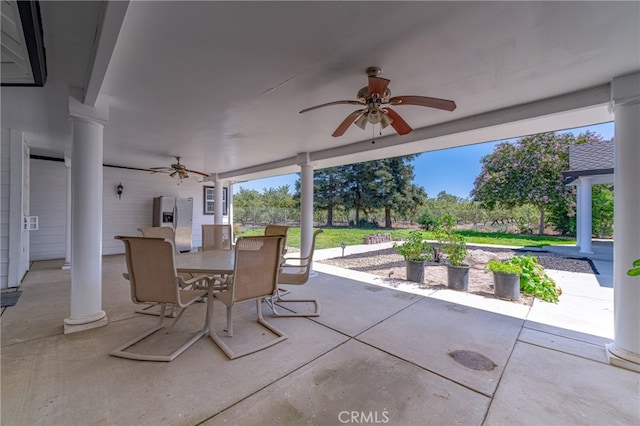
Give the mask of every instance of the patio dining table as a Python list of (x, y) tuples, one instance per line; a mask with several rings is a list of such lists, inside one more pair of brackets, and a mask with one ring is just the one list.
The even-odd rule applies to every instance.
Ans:
[(235, 263), (235, 250), (205, 250), (203, 251), (186, 253), (177, 255), (175, 259), (177, 272), (183, 272), (201, 275), (211, 276), (222, 275), (228, 275), (233, 274)]
[(228, 290), (224, 277), (234, 274), (235, 260), (235, 250), (229, 250), (217, 249), (215, 250), (206, 250), (175, 255), (175, 260), (177, 272), (188, 273), (199, 275), (203, 275), (207, 277), (207, 319), (210, 338), (213, 325), (213, 305), (215, 293)]

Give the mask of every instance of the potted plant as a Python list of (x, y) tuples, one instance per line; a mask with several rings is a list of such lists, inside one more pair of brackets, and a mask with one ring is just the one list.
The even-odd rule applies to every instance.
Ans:
[(551, 277), (547, 275), (542, 265), (538, 262), (537, 258), (531, 255), (517, 255), (507, 261), (511, 264), (520, 266), (522, 270), (520, 278), (520, 290), (522, 294), (531, 295), (543, 301), (553, 303), (559, 302), (559, 297), (562, 293), (562, 291)]
[(464, 239), (456, 230), (456, 221), (451, 215), (443, 215), (436, 228), (435, 233), (436, 238), (440, 246), (441, 251), (445, 253), (448, 259), (447, 272), (447, 281), (449, 289), (466, 291), (468, 290), (468, 281), (470, 266), (464, 263), (467, 254), (466, 243)]
[(503, 261), (492, 259), (487, 263), (487, 270), (493, 272), (494, 282), (494, 292), (497, 298), (511, 300), (517, 300), (520, 296), (520, 277), (523, 271), (521, 266), (510, 259)]
[(425, 252), (430, 249), (431, 246), (423, 240), (422, 232), (418, 231), (412, 231), (404, 242), (405, 243), (399, 244), (394, 242), (393, 247), (399, 254), (403, 256), (406, 262), (406, 272), (407, 280), (420, 283), (424, 282), (424, 264), (427, 259), (427, 255)]

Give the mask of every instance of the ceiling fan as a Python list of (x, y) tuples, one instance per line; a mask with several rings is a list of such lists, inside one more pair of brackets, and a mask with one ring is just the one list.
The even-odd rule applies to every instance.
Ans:
[(365, 107), (351, 113), (337, 128), (331, 136), (336, 137), (342, 136), (350, 125), (355, 124), (364, 130), (367, 123), (380, 124), (383, 129), (390, 125), (401, 135), (407, 134), (413, 130), (406, 121), (394, 110), (386, 105), (412, 105), (428, 107), (451, 111), (456, 108), (455, 102), (451, 100), (412, 95), (402, 96), (392, 96), (388, 87), (390, 80), (378, 76), (382, 70), (378, 67), (370, 67), (366, 70), (368, 77), (368, 86), (361, 88), (358, 92), (355, 100), (342, 100), (330, 102), (305, 109), (299, 112), (303, 113), (327, 106), (342, 104), (359, 105)]
[(210, 175), (206, 173), (194, 170), (187, 169), (185, 165), (181, 164), (180, 161), (181, 157), (175, 157), (177, 162), (173, 164), (168, 167), (153, 167), (149, 169), (152, 173), (168, 173), (171, 178), (178, 176), (180, 180), (185, 179), (189, 177), (189, 173), (197, 174), (205, 177), (209, 177)]

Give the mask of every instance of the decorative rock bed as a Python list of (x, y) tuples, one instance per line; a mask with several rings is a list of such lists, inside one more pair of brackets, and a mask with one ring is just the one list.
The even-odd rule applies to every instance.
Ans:
[[(491, 273), (486, 273), (485, 268), (489, 259), (495, 259), (504, 260), (519, 254), (527, 254), (535, 256), (543, 267), (547, 269), (563, 270), (571, 272), (598, 273), (590, 259), (564, 257), (560, 255), (542, 251), (529, 251), (525, 249), (514, 250), (502, 248), (468, 246), (469, 251), (466, 262), (471, 265), (468, 293), (494, 298), (493, 277)], [(369, 273), (381, 276), (390, 283), (406, 280), (406, 262), (393, 248), (355, 254), (342, 257), (322, 260), (318, 262)], [(427, 260), (425, 264), (425, 282), (415, 286), (431, 288), (446, 288), (447, 274), (445, 264)], [(513, 303), (531, 305), (533, 301), (533, 296), (521, 295), (520, 299)]]

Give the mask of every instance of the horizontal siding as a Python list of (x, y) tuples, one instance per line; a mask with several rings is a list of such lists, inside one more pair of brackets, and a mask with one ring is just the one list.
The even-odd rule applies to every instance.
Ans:
[(0, 135), (0, 288), (8, 288), (8, 282), (9, 243), (9, 199), (10, 183), (9, 179), (10, 175), (10, 131), (2, 127)]
[(30, 260), (58, 259), (65, 257), (67, 185), (67, 170), (64, 162), (30, 159), (30, 166), (31, 173), (30, 180), (30, 216), (38, 216), (39, 230), (30, 231), (29, 243)]
[[(153, 212), (153, 198), (159, 196), (194, 197), (194, 210), (192, 243), (195, 248), (200, 245), (200, 229), (202, 205), (202, 183), (198, 183), (196, 179), (186, 179), (178, 186), (178, 180), (171, 178), (166, 174), (152, 173), (142, 171), (105, 167), (103, 173), (103, 254), (109, 254), (124, 253), (124, 246), (120, 241), (113, 239), (117, 235), (140, 235), (138, 228), (152, 226)], [(118, 199), (116, 187), (120, 182), (124, 187), (122, 198)], [(214, 219), (208, 219), (211, 223)]]
[[(203, 206), (203, 183), (199, 183), (194, 177), (185, 180), (178, 186), (178, 181), (164, 174), (110, 167), (103, 167), (103, 227), (102, 231), (103, 255), (124, 253), (124, 245), (113, 237), (117, 235), (139, 235), (138, 227), (152, 226), (153, 198), (159, 196), (193, 197), (194, 201), (192, 244), (194, 248), (201, 245), (201, 224), (206, 223), (213, 223), (213, 216), (202, 214)], [(31, 260), (65, 258), (66, 210), (66, 167), (63, 162), (31, 159), (31, 187), (32, 195), (30, 201), (31, 214), (39, 216), (40, 230), (30, 232), (30, 250)], [(121, 200), (117, 197), (116, 188), (119, 182), (123, 184), (124, 189)], [(48, 186), (48, 194), (34, 193), (37, 189)], [(43, 222), (44, 213), (49, 217)]]

